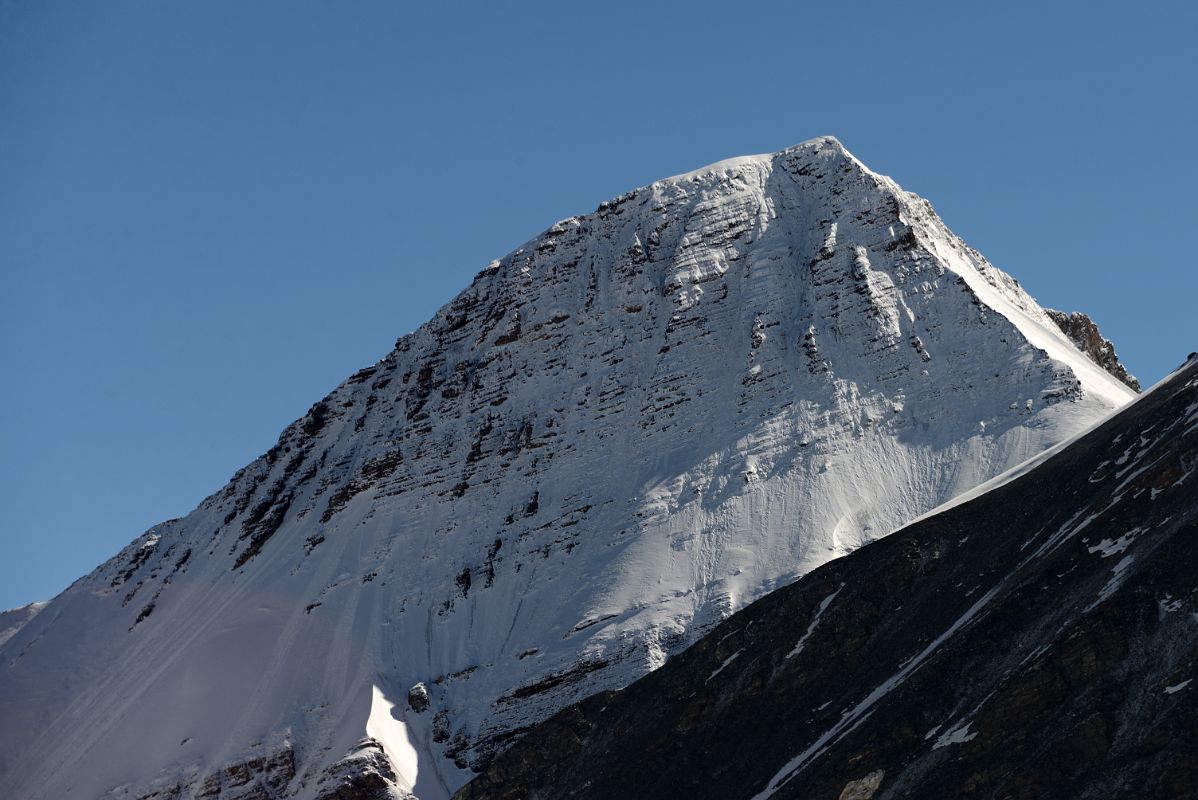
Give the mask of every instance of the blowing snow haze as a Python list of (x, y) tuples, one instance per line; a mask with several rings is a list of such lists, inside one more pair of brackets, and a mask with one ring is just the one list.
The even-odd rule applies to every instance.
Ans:
[(6, 617), (0, 656), (0, 796), (26, 798), (447, 798), (535, 725), (592, 694), (625, 686), (652, 672), (744, 606), (1093, 426), (1137, 395), (1110, 345), (1084, 317), (1051, 313), (945, 227), (928, 203), (865, 167), (831, 137), (822, 137), (770, 155), (734, 159), (642, 187), (557, 224), (480, 272), (473, 283), (379, 362), (355, 373), (280, 435), (278, 443), (185, 517), (157, 525), (37, 612)]

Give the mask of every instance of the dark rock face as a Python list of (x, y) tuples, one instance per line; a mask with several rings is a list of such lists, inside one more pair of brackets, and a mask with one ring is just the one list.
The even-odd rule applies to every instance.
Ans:
[(282, 795), (296, 776), (294, 752), (287, 743), (275, 750), (264, 751), (245, 760), (229, 764), (192, 781), (173, 783), (146, 791), (130, 793), (126, 787), (105, 795), (105, 799), (135, 797), (139, 800), (177, 800), (184, 797), (200, 800), (268, 800)]
[(1077, 347), (1084, 354), (1112, 375), (1136, 391), (1141, 391), (1140, 382), (1130, 374), (1119, 360), (1111, 341), (1103, 337), (1096, 324), (1085, 313), (1075, 312), (1070, 314), (1052, 309), (1045, 309), (1046, 313)]
[(1019, 798), (1198, 798), (1198, 460), (1198, 357), (1194, 357), (1165, 384), (1018, 478), (837, 560), (742, 610), (656, 672), (624, 689), (590, 697), (537, 726), (455, 796), (459, 800), (626, 797), (868, 799), (952, 797)]
[(397, 777), (381, 745), (377, 740), (368, 737), (360, 742), (357, 749), (331, 767), (321, 776), (317, 789), (317, 800), (415, 800), (411, 794), (398, 788), (395, 782)]
[(427, 687), (422, 683), (417, 683), (408, 690), (408, 704), (410, 709), (416, 713), (420, 713), (428, 709), (429, 705), (429, 697)]

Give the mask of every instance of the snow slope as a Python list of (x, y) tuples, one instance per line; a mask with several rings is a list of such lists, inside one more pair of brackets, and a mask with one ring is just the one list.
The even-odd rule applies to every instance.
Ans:
[(14, 635), (30, 620), (49, 604), (45, 601), (32, 603), (16, 609), (0, 612), (0, 644), (2, 644)]
[[(1134, 396), (1131, 390), (1083, 357), (1020, 286), (949, 232), (926, 202), (867, 169), (832, 138), (820, 138), (772, 155), (735, 159), (630, 192), (586, 215), (567, 219), (480, 272), (473, 284), (378, 363), (355, 374), (282, 434), (279, 443), (186, 517), (158, 525), (60, 596), (0, 647), (0, 797), (180, 797), (319, 796), (363, 762), (389, 786), (427, 799), (446, 796), (524, 728), (597, 689), (627, 685), (754, 598), (881, 535), (1087, 427)], [(427, 683), (431, 706), (420, 713), (406, 704), (407, 688)]]

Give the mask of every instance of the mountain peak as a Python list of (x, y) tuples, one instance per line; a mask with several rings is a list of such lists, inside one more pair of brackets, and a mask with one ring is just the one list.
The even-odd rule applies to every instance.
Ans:
[(845, 147), (836, 137), (829, 135), (822, 135), (785, 148), (774, 155), (779, 156), (800, 153), (808, 153), (826, 158), (842, 158), (849, 159), (864, 167), (864, 164), (851, 153)]
[[(867, 169), (864, 164), (857, 159), (834, 136), (819, 136), (774, 152), (732, 157), (708, 164), (702, 167), (655, 181), (651, 186), (668, 183), (680, 183), (697, 180), (703, 177), (746, 168), (769, 169), (776, 160), (788, 156), (815, 156), (827, 159), (848, 159), (863, 169)], [(627, 194), (634, 194), (640, 190), (635, 190)]]

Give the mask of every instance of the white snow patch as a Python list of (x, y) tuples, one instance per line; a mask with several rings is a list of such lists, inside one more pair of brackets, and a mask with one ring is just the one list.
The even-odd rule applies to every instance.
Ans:
[(418, 754), (409, 737), (407, 727), (394, 713), (395, 704), (389, 701), (378, 686), (374, 686), (370, 713), (366, 725), (366, 734), (375, 739), (381, 744), (397, 775), (397, 782), (404, 790), (411, 791), (416, 783), (418, 772)]
[(955, 744), (961, 744), (972, 740), (977, 737), (977, 732), (970, 732), (971, 722), (967, 722), (963, 725), (959, 725), (941, 734), (933, 746), (933, 750)]
[(784, 658), (789, 659), (799, 654), (808, 638), (812, 635), (822, 615), (827, 608), (839, 592), (840, 588), (832, 593), (821, 601), (806, 631), (798, 641), (795, 646)]
[(737, 651), (730, 656), (715, 670), (711, 673), (705, 681), (706, 684), (718, 675), (736, 659), (743, 652), (743, 648)]
[(1020, 662), (1020, 666), (1036, 660), (1041, 655), (1049, 649), (1050, 645), (1044, 644), (1036, 647)]
[(1134, 556), (1128, 555), (1118, 562), (1112, 570), (1112, 574), (1107, 583), (1100, 592), (1096, 600), (1085, 609), (1086, 613), (1096, 607), (1110, 597), (1119, 587), (1122, 583), (1124, 575), (1127, 569), (1135, 561)]
[(1094, 545), (1087, 548), (1089, 553), (1099, 552), (1103, 558), (1111, 556), (1122, 552), (1128, 548), (1142, 530), (1138, 527), (1113, 540), (1109, 539), (1104, 539)]
[(1164, 690), (1164, 694), (1173, 694), (1182, 690), (1188, 686), (1192, 682), (1192, 678), (1184, 681), (1178, 684), (1166, 687)]
[(1181, 609), (1182, 605), (1182, 601), (1179, 599), (1173, 599), (1170, 595), (1166, 595), (1164, 599), (1158, 602), (1164, 612), (1169, 613), (1175, 612)]

